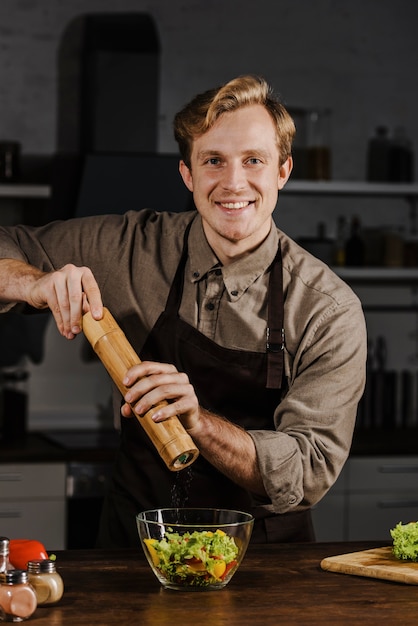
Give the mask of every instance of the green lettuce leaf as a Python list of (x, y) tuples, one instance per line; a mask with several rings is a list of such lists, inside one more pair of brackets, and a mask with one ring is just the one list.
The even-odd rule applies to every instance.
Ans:
[(390, 531), (393, 541), (393, 554), (399, 559), (405, 560), (418, 561), (418, 522), (412, 522), (405, 524), (399, 523), (392, 529)]

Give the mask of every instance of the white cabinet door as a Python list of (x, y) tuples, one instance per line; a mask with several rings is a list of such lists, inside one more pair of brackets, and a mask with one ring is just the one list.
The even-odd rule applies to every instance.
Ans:
[(62, 463), (31, 463), (23, 464), (0, 464), (0, 535), (11, 538), (36, 539), (42, 542), (48, 551), (60, 550), (65, 548), (66, 525), (66, 501), (65, 496), (66, 474), (66, 465)]
[(0, 500), (7, 498), (22, 498), (34, 497), (38, 498), (61, 497), (65, 495), (66, 473), (66, 467), (64, 463), (20, 463), (16, 464), (0, 464)]
[(1, 535), (13, 539), (35, 539), (43, 543), (48, 553), (58, 550), (65, 549), (65, 525), (66, 509), (65, 498), (50, 500), (11, 500), (7, 502), (0, 500), (0, 529)]

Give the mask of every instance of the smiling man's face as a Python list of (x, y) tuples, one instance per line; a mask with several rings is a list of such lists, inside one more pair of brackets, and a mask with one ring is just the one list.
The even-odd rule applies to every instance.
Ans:
[(192, 191), (196, 207), (202, 217), (204, 230), (209, 243), (222, 262), (226, 263), (253, 250), (268, 236), (272, 222), (272, 214), (277, 202), (278, 190), (284, 186), (290, 174), (292, 163), (291, 157), (280, 167), (279, 162), (279, 151), (274, 123), (267, 110), (261, 105), (251, 105), (222, 115), (209, 131), (194, 140), (191, 156), (191, 170), (181, 161), (180, 171), (187, 187)]

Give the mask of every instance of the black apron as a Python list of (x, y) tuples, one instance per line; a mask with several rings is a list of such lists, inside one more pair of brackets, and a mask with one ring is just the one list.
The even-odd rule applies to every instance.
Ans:
[[(282, 266), (280, 247), (270, 269), (268, 304), (268, 337), (265, 353), (243, 351), (221, 347), (181, 319), (179, 315), (188, 250), (187, 242), (189, 227), (186, 231), (183, 252), (168, 297), (165, 308), (147, 338), (140, 355), (142, 360), (152, 360), (174, 364), (178, 370), (186, 372), (202, 407), (224, 417), (246, 429), (274, 430), (273, 413), (280, 401), (284, 362)], [(168, 470), (137, 419), (121, 419), (121, 442), (116, 461), (111, 485), (104, 505), (98, 542), (101, 547), (125, 547), (138, 545), (135, 515), (142, 510), (171, 506), (208, 507), (237, 509), (251, 512), (256, 519), (252, 538), (253, 542), (310, 541), (314, 539), (310, 511), (296, 512), (276, 515), (259, 506), (271, 503), (268, 498), (251, 494), (228, 479), (201, 456), (190, 466), (178, 472)]]

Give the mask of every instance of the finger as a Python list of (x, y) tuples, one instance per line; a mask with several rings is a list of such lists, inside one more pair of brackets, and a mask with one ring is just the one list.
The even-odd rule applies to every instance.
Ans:
[(121, 406), (121, 412), (122, 416), (126, 418), (130, 418), (134, 416), (134, 413), (130, 405), (126, 403)]
[(61, 335), (66, 336), (64, 328), (64, 324), (59, 305), (57, 300), (55, 296), (49, 303), (49, 307), (51, 311), (57, 327)]
[(99, 320), (103, 318), (103, 304), (100, 289), (93, 274), (89, 268), (85, 268), (82, 277), (82, 288), (87, 300), (88, 309), (91, 313), (94, 319)]
[(84, 294), (83, 294), (80, 270), (78, 268), (74, 268), (74, 270), (68, 273), (66, 285), (69, 309), (68, 316), (68, 330), (75, 335), (81, 332), (82, 328), (83, 302), (85, 298)]
[(86, 267), (78, 267), (71, 264), (67, 264), (58, 272), (58, 276), (56, 280), (56, 288), (58, 304), (60, 309), (63, 322), (63, 331), (66, 336), (71, 338), (82, 331), (82, 319), (83, 313), (94, 308), (96, 318), (100, 319), (103, 315), (103, 308), (100, 291), (97, 283), (90, 269)]
[(194, 407), (194, 404), (190, 402), (188, 398), (183, 397), (175, 401), (171, 401), (166, 403), (160, 403), (157, 410), (151, 416), (153, 421), (157, 423), (165, 420), (169, 418), (174, 416), (178, 416), (189, 413)]
[(176, 410), (187, 411), (192, 409), (194, 395), (192, 385), (181, 385), (176, 383), (161, 385), (152, 389), (139, 397), (139, 399), (128, 400), (134, 393), (130, 390), (124, 399), (128, 401), (136, 413), (143, 415), (148, 412), (151, 408), (156, 406), (162, 402), (169, 402), (171, 406), (177, 404), (177, 409), (167, 409), (163, 412), (167, 415), (176, 415)]
[(101, 319), (103, 316), (103, 307), (100, 290), (91, 270), (86, 267), (72, 267), (71, 265), (64, 268), (68, 270), (67, 284), (70, 304), (70, 309), (71, 331), (76, 334), (82, 331), (82, 314), (90, 311), (95, 319)]
[(174, 375), (179, 373), (174, 365), (150, 361), (143, 361), (135, 365), (128, 369), (122, 383), (128, 387), (130, 387), (140, 380), (152, 376), (160, 374)]
[[(131, 386), (127, 385), (128, 389), (127, 393), (125, 395), (125, 400), (130, 403), (133, 403), (153, 392), (154, 392), (154, 396), (157, 394), (168, 393), (168, 389), (170, 389), (171, 397), (176, 397), (176, 389), (178, 389), (177, 396), (179, 393), (182, 385), (188, 384), (188, 378), (185, 374), (181, 374), (176, 371), (175, 374), (169, 373), (162, 373), (147, 375), (137, 378)], [(141, 371), (139, 367), (137, 371)], [(157, 397), (157, 401), (161, 400)]]
[(53, 281), (53, 293), (52, 300), (49, 304), (59, 330), (61, 334), (71, 339), (74, 335), (71, 330), (70, 305), (67, 283), (67, 278), (65, 274), (59, 271), (54, 274)]

